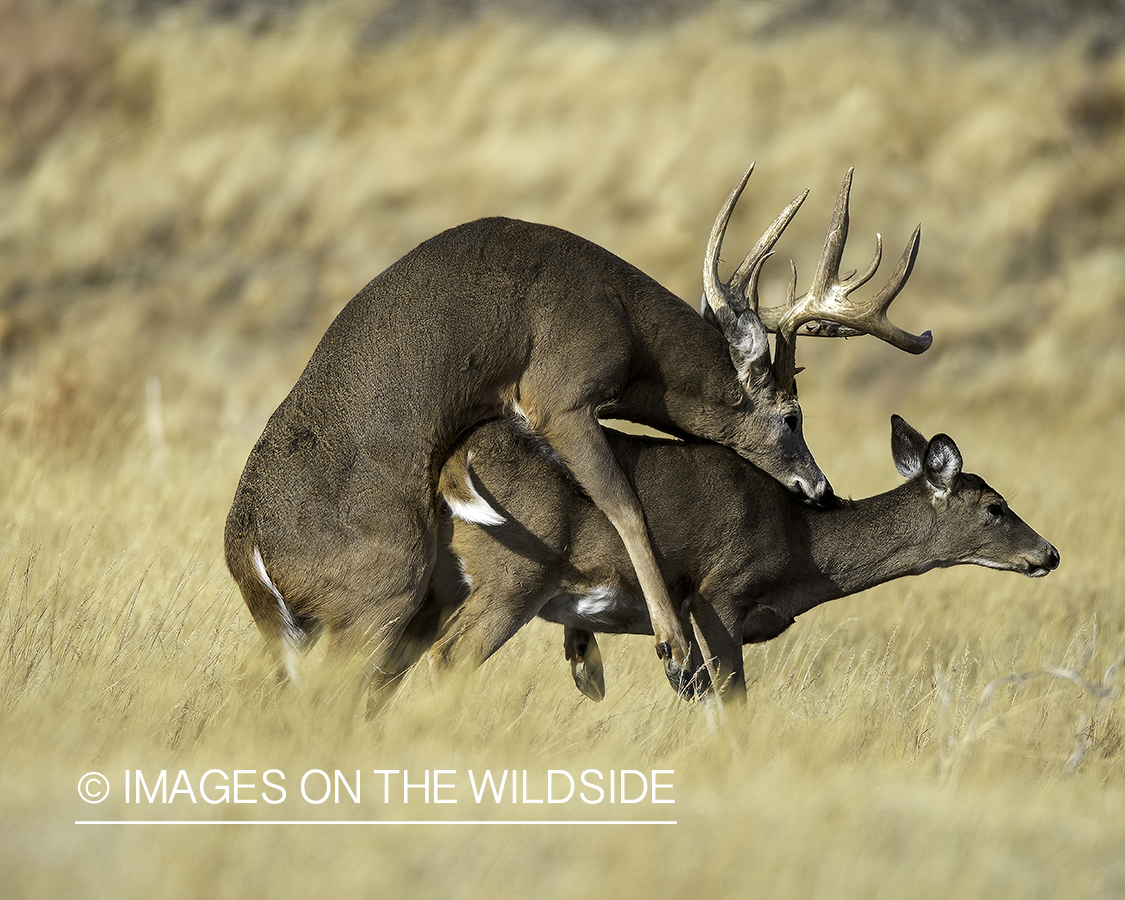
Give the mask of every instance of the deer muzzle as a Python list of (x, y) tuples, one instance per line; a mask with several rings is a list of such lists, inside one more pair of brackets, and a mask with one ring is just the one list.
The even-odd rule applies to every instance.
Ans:
[(1041, 558), (1027, 560), (1028, 567), (1025, 573), (1028, 577), (1043, 577), (1058, 567), (1060, 563), (1060, 555), (1057, 549), (1051, 544), (1044, 542), (1045, 546)]

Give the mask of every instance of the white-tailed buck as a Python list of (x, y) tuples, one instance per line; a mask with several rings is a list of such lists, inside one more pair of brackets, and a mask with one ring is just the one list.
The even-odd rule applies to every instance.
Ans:
[(345, 306), (327, 331), (296, 384), (270, 418), (243, 471), (225, 527), (226, 561), (262, 634), (291, 671), (294, 654), (322, 629), (329, 631), (333, 649), (365, 653), (373, 680), (393, 670), (402, 632), (424, 601), (437, 551), (439, 473), (456, 440), (477, 422), (514, 412), (549, 445), (620, 536), (637, 577), (668, 677), (679, 685), (691, 652), (649, 544), (642, 509), (598, 425), (602, 414), (728, 445), (807, 500), (818, 501), (832, 494), (804, 441), (792, 349), (796, 334), (870, 333), (915, 354), (928, 348), (931, 335), (912, 336), (889, 324), (885, 312), (909, 275), (919, 244), (916, 230), (893, 277), (869, 304), (853, 304), (846, 296), (872, 274), (880, 256), (861, 279), (839, 279), (851, 173), (845, 178), (813, 290), (772, 325), (778, 336), (774, 360), (753, 297), (760, 268), (806, 195), (786, 206), (725, 286), (718, 279), (719, 250), (732, 210), (750, 174), (749, 170), (718, 213), (704, 265), (710, 323), (645, 274), (588, 240), (552, 227), (495, 217), (465, 224), (429, 239), (378, 276)]
[[(721, 446), (703, 442), (674, 442), (607, 432), (609, 445), (645, 509), (652, 545), (671, 595), (696, 622), (724, 695), (745, 698), (742, 644), (769, 640), (781, 634), (799, 615), (819, 605), (901, 577), (952, 565), (973, 564), (1040, 577), (1059, 566), (1059, 552), (1012, 512), (1003, 498), (976, 475), (963, 472), (961, 454), (951, 438), (939, 434), (929, 441), (896, 415), (891, 424), (891, 449), (897, 469), (908, 480), (892, 491), (867, 499), (814, 507), (804, 504), (758, 468)], [(481, 425), (460, 442), (443, 472), (441, 490), (451, 502), (447, 549), (433, 586), (436, 609), (456, 609), (445, 634), (427, 653), (432, 667), (439, 671), (457, 663), (479, 665), (534, 616), (566, 626), (566, 647), (578, 688), (598, 700), (605, 690), (594, 632), (650, 634), (651, 625), (626, 553), (609, 523), (535, 441), (509, 419)], [(477, 499), (472, 519), (456, 501), (469, 496)]]

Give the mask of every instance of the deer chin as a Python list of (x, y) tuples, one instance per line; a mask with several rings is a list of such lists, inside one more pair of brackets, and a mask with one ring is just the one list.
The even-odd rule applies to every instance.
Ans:
[(1027, 560), (1027, 567), (1023, 572), (1027, 577), (1034, 578), (1040, 578), (1045, 576), (1058, 567), (1060, 561), (1060, 557), (1057, 550), (1052, 549), (1045, 562)]
[(1055, 569), (1059, 563), (1059, 557), (1057, 551), (1055, 551), (1043, 561), (1024, 558), (1014, 563), (1004, 563), (980, 557), (969, 557), (958, 560), (958, 564), (971, 564), (1002, 571), (1008, 571), (1023, 575), (1030, 578), (1040, 578), (1045, 576)]

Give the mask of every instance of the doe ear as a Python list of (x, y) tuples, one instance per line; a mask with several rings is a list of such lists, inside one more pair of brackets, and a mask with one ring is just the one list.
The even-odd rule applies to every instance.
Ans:
[(923, 462), (927, 449), (927, 441), (922, 435), (898, 415), (892, 415), (891, 422), (892, 429), (891, 440), (892, 455), (898, 472), (906, 478), (912, 478), (923, 472)]
[(952, 489), (954, 479), (960, 474), (962, 467), (962, 457), (954, 441), (946, 435), (938, 434), (930, 441), (926, 451), (925, 464), (925, 473), (927, 480), (938, 495), (947, 495)]

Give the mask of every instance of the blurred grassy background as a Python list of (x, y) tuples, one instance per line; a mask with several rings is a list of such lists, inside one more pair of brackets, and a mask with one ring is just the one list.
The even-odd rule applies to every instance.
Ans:
[[(534, 0), (293, 3), (0, 2), (0, 577), (0, 878), (14, 896), (241, 895), (272, 890), (564, 896), (577, 891), (856, 896), (1125, 897), (1121, 670), (1106, 674), (1125, 647), (1122, 581), (1125, 325), (1125, 14), (1119, 2), (723, 2)], [(609, 247), (694, 304), (707, 234), (718, 206), (751, 159), (759, 164), (727, 238), (732, 260), (803, 187), (814, 191), (782, 243), (808, 284), (840, 177), (854, 164), (850, 265), (865, 265), (878, 230), (892, 260), (921, 220), (922, 254), (893, 315), (907, 329), (935, 331), (934, 348), (915, 359), (871, 340), (804, 342), (802, 392), (809, 443), (838, 492), (860, 496), (893, 487), (888, 418), (896, 411), (925, 433), (950, 432), (967, 460), (1062, 552), (1062, 568), (1043, 582), (972, 569), (936, 573), (817, 610), (774, 644), (748, 651), (752, 714), (715, 735), (662, 685), (646, 640), (606, 639), (610, 698), (597, 707), (572, 690), (554, 631), (533, 627), (464, 687), (434, 694), (411, 684), (380, 721), (358, 725), (321, 695), (273, 697), (250, 619), (221, 564), (222, 521), (247, 451), (340, 306), (381, 269), (439, 229), (497, 213), (560, 225)], [(79, 829), (74, 819), (137, 815), (136, 809), (87, 807), (73, 793), (86, 770), (270, 767), (675, 768), (675, 829)], [(782, 298), (787, 266), (767, 268), (766, 300)], [(1104, 697), (1048, 666), (1109, 687)], [(222, 806), (166, 815), (230, 816)]]

